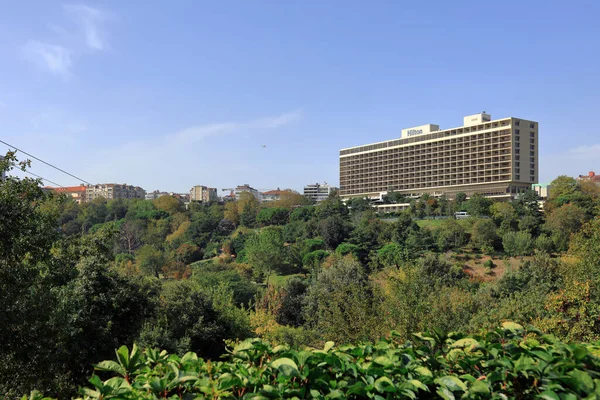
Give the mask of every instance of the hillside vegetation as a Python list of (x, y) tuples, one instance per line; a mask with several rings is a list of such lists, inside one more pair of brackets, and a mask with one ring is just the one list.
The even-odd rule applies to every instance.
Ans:
[[(552, 368), (565, 368), (555, 380), (560, 386), (539, 386), (557, 393), (579, 390), (562, 381), (575, 370), (587, 373), (585, 394), (595, 391), (594, 363), (577, 364), (581, 347), (594, 354), (595, 344), (600, 338), (600, 204), (598, 186), (561, 176), (552, 183), (552, 197), (541, 212), (535, 192), (525, 192), (512, 202), (493, 202), (480, 196), (411, 200), (411, 210), (394, 215), (392, 223), (379, 217), (364, 198), (343, 203), (336, 194), (316, 205), (290, 190), (277, 201), (261, 205), (250, 194), (228, 204), (190, 204), (188, 208), (170, 195), (154, 200), (97, 200), (80, 205), (65, 197), (45, 192), (37, 180), (8, 177), (0, 184), (0, 394), (16, 399), (35, 389), (47, 397), (72, 398), (94, 373), (94, 365), (113, 357), (115, 349), (137, 347), (150, 368), (137, 371), (141, 383), (146, 372), (158, 386), (173, 379), (167, 362), (192, 352), (205, 362), (192, 360), (189, 368), (239, 368), (236, 352), (227, 364), (219, 364), (220, 356), (236, 346), (258, 346), (256, 353), (298, 361), (290, 352), (309, 347), (322, 349), (330, 340), (337, 344), (332, 352), (342, 357), (346, 348), (373, 349), (380, 345), (366, 345), (393, 334), (390, 367), (403, 370), (392, 383), (410, 391), (403, 381), (420, 380), (428, 389), (415, 388), (418, 397), (439, 393), (444, 374), (456, 376), (467, 389), (448, 389), (459, 397), (473, 388), (468, 374), (480, 378), (465, 366), (462, 373), (452, 363), (445, 370), (426, 355), (413, 361), (432, 371), (432, 381), (409, 375), (398, 362), (423, 344), (403, 347), (415, 332), (438, 332), (432, 348), (447, 360), (449, 341), (471, 336), (484, 348), (481, 357), (489, 357), (497, 342), (523, 349), (523, 340), (536, 340), (549, 349), (558, 346)], [(278, 375), (245, 389), (269, 398), (267, 384), (280, 394), (295, 387)], [(450, 217), (458, 210), (466, 210), (474, 217), (459, 221), (449, 218), (422, 227), (416, 222), (424, 218)], [(524, 337), (522, 332), (493, 331), (507, 321), (532, 327)], [(323, 396), (348, 395), (346, 386), (323, 388), (310, 386)], [(28, 168), (9, 153), (1, 169)], [(394, 396), (396, 392), (380, 392), (373, 385), (364, 396)], [(160, 353), (149, 349), (162, 349), (172, 355), (158, 366)], [(98, 370), (93, 386), (110, 377)], [(384, 201), (404, 202), (400, 195), (391, 193)], [(362, 374), (370, 368), (353, 353)], [(384, 375), (366, 376), (366, 387)], [(511, 362), (524, 368), (518, 351)], [(485, 381), (491, 393), (501, 393), (491, 382)], [(281, 368), (262, 364), (270, 373)], [(314, 370), (331, 373), (323, 364)], [(316, 363), (322, 353), (312, 352)]]

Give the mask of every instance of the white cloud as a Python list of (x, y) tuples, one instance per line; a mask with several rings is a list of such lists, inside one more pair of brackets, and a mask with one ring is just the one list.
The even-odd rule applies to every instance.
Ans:
[(23, 46), (23, 53), (28, 60), (36, 64), (36, 65), (64, 78), (68, 78), (71, 74), (72, 60), (72, 51), (64, 46), (50, 44), (34, 40), (30, 40)]
[(206, 137), (229, 133), (236, 130), (241, 125), (237, 123), (218, 123), (216, 124), (202, 125), (189, 127), (181, 130), (171, 135), (167, 135), (166, 139), (178, 143), (187, 143), (200, 140)]
[[(269, 117), (243, 121), (228, 121), (216, 123), (194, 125), (166, 135), (118, 144), (107, 148), (98, 148), (86, 155), (82, 173), (86, 179), (93, 181), (108, 181), (131, 182), (146, 188), (158, 188), (172, 190), (201, 182), (214, 186), (237, 180), (242, 181), (250, 174), (260, 174), (241, 158), (230, 156), (227, 149), (227, 143), (249, 136), (261, 135), (279, 130), (301, 119), (301, 112), (291, 112)], [(262, 154), (263, 149), (256, 143), (256, 151)], [(202, 142), (208, 138), (216, 139), (209, 144)], [(211, 167), (218, 165), (218, 171)], [(228, 161), (222, 162), (224, 156)]]
[(293, 111), (295, 112), (290, 112), (279, 116), (268, 118), (256, 121), (257, 125), (266, 127), (267, 128), (276, 128), (282, 126), (287, 125), (300, 119), (302, 115), (300, 111)]
[(93, 50), (104, 50), (107, 45), (105, 32), (101, 28), (101, 24), (107, 19), (108, 14), (95, 8), (81, 4), (75, 5), (63, 5), (64, 10), (68, 12), (78, 25), (83, 29), (85, 37), (86, 45)]
[(258, 119), (241, 123), (237, 122), (231, 122), (193, 126), (184, 129), (171, 135), (167, 135), (166, 140), (173, 141), (179, 143), (188, 143), (200, 140), (209, 136), (213, 136), (231, 133), (238, 131), (253, 131), (265, 129), (275, 129), (293, 123), (301, 118), (301, 112), (295, 111), (276, 116)]
[(580, 146), (572, 148), (560, 153), (550, 154), (545, 154), (540, 156), (540, 178), (542, 182), (550, 181), (560, 175), (577, 176), (599, 168), (598, 160), (600, 160), (600, 144), (593, 144), (585, 146)]
[(594, 145), (577, 147), (569, 150), (569, 153), (579, 158), (587, 158), (600, 159), (600, 144), (596, 144)]

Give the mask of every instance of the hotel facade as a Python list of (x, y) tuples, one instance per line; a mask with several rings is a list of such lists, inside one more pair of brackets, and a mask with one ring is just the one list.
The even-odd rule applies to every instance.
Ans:
[(340, 166), (340, 196), (347, 199), (353, 197), (367, 197), (375, 200), (392, 191), (404, 194), (408, 197), (418, 197), (426, 193), (435, 196), (445, 195), (452, 198), (461, 191), (469, 196), (475, 193), (497, 198), (510, 198), (538, 183), (538, 122), (513, 117), (492, 120), (490, 115), (484, 112), (464, 117), (463, 126), (449, 129), (440, 129), (438, 125), (429, 124), (402, 130), (401, 138), (392, 140), (342, 149), (339, 154)]

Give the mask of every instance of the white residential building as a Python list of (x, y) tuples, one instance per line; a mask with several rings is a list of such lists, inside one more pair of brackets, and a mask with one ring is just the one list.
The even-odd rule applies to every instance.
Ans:
[(96, 198), (103, 197), (109, 200), (120, 198), (132, 198), (145, 199), (145, 190), (140, 187), (124, 184), (117, 184), (110, 183), (104, 184), (90, 185), (86, 187), (86, 201), (90, 202)]
[(316, 202), (319, 202), (327, 199), (332, 191), (337, 190), (337, 188), (329, 185), (326, 182), (322, 184), (314, 184), (306, 185), (303, 192), (304, 196), (308, 197)]
[(207, 203), (218, 200), (217, 192), (217, 188), (211, 188), (204, 186), (200, 185), (196, 185), (191, 188), (190, 193), (190, 201), (193, 201)]
[(236, 200), (239, 200), (240, 198), (241, 193), (246, 192), (248, 192), (252, 194), (259, 202), (263, 200), (259, 191), (251, 187), (247, 184), (243, 185), (237, 186), (235, 189), (235, 196)]

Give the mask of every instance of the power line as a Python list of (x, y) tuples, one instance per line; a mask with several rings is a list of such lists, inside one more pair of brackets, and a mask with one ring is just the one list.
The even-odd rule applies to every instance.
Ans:
[[(41, 176), (31, 172), (27, 170), (22, 170), (20, 171), (29, 174), (45, 181), (51, 183), (60, 187), (65, 187), (57, 183), (47, 179)], [(14, 167), (17, 166), (13, 163), (9, 164)]]
[(65, 187), (57, 183), (47, 179), (41, 176), (31, 172), (27, 171), (22, 171), (28, 174), (32, 175), (45, 181), (53, 184), (60, 187)]
[(47, 162), (36, 157), (31, 154), (24, 151), (1, 140), (0, 139), (0, 143), (4, 144), (33, 158), (63, 173), (72, 177), (79, 180), (81, 182), (88, 183), (86, 184), (92, 185), (91, 183), (68, 172)]

